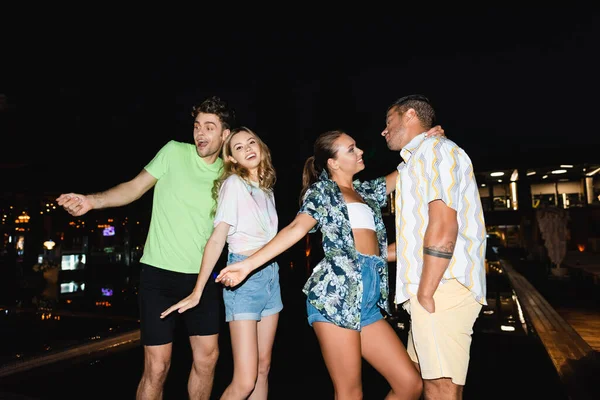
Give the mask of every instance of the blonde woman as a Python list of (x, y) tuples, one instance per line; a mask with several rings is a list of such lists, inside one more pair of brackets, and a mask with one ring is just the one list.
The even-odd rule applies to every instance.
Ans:
[[(204, 288), (227, 242), (228, 246), (228, 264), (244, 260), (270, 241), (277, 234), (278, 220), (272, 188), (276, 179), (269, 149), (253, 131), (245, 126), (233, 130), (224, 143), (222, 156), (224, 163), (222, 176), (214, 183), (213, 195), (217, 200), (213, 231), (206, 245), (196, 286), (190, 295), (161, 313), (162, 319), (175, 310), (182, 313), (198, 304)], [(224, 287), (223, 293), (226, 315), (226, 320), (229, 324), (234, 362), (233, 378), (220, 399), (268, 399), (268, 376), (274, 339), (278, 323), (279, 312), (283, 309), (279, 281), (279, 265), (274, 261), (258, 268), (242, 282), (233, 287)]]

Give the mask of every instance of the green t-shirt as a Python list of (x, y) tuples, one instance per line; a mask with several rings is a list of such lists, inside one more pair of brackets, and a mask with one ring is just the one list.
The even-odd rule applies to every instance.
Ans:
[(211, 165), (206, 164), (198, 155), (193, 144), (170, 141), (158, 152), (152, 161), (144, 168), (158, 180), (154, 188), (151, 222), (141, 262), (159, 268), (182, 273), (199, 273), (200, 266), (205, 245), (213, 230), (213, 222), (211, 212), (215, 203), (211, 192), (214, 181), (220, 174), (223, 163), (220, 157)]

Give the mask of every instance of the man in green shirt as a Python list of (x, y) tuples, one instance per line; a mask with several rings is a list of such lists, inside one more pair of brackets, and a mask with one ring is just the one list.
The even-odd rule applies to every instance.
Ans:
[(187, 388), (190, 398), (209, 400), (218, 354), (218, 336), (221, 319), (219, 291), (213, 279), (207, 282), (199, 305), (183, 314), (174, 314), (172, 318), (160, 319), (161, 312), (188, 295), (196, 284), (205, 245), (213, 230), (212, 211), (214, 204), (211, 192), (214, 180), (220, 175), (223, 162), (219, 156), (224, 141), (233, 126), (236, 113), (217, 97), (211, 97), (194, 108), (194, 144), (169, 141), (135, 178), (103, 192), (85, 195), (73, 193), (61, 194), (56, 201), (73, 216), (80, 216), (93, 209), (124, 206), (136, 200), (154, 186), (154, 195), (150, 226), (141, 262), (139, 302), (140, 306), (141, 340), (144, 347), (144, 369), (137, 391), (137, 399), (161, 399), (171, 360), (173, 336), (177, 317), (183, 318), (188, 332), (194, 359)]

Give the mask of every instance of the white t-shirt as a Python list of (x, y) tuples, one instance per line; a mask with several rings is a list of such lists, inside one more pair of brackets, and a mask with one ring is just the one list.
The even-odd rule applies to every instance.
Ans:
[(221, 222), (227, 223), (230, 227), (227, 239), (230, 252), (237, 253), (260, 248), (268, 242), (277, 234), (278, 220), (273, 193), (263, 191), (256, 183), (248, 183), (236, 175), (230, 175), (221, 186), (217, 202), (217, 208), (214, 223), (215, 228)]

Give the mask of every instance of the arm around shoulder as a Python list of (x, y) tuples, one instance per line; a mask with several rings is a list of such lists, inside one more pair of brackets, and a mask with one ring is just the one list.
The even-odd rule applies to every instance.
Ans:
[(396, 247), (396, 242), (391, 242), (393, 243), (389, 243), (387, 247), (387, 261), (389, 262), (393, 262), (397, 260)]
[(395, 169), (385, 177), (386, 185), (386, 195), (388, 195), (395, 190), (397, 177), (398, 177), (398, 171), (399, 170)]

